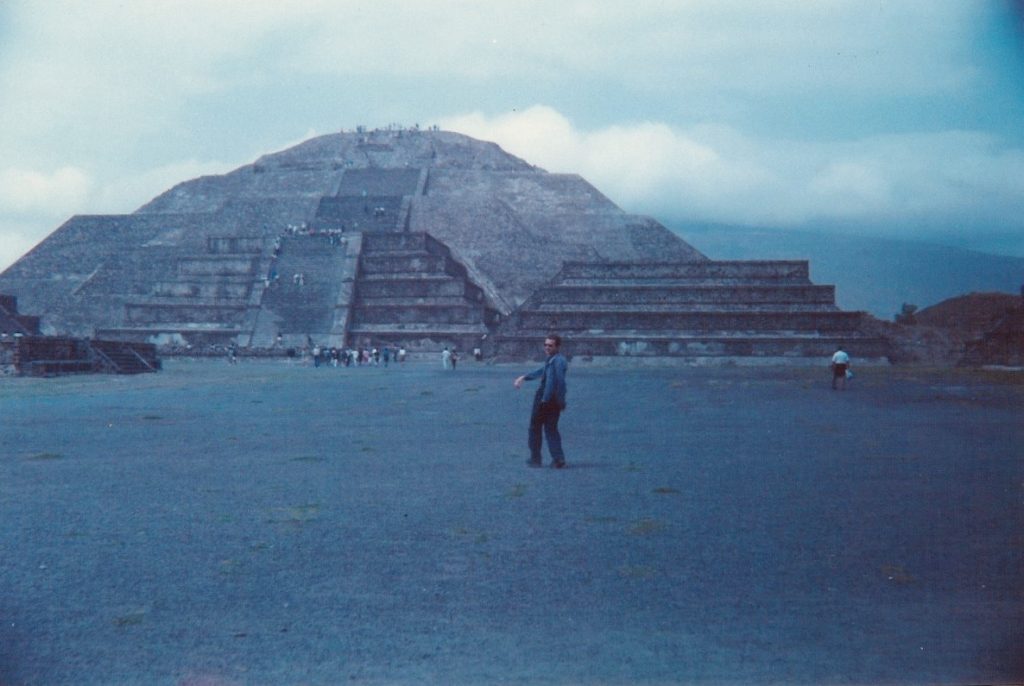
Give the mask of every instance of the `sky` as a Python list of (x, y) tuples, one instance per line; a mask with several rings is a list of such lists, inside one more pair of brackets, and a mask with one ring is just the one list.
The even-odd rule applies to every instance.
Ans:
[(721, 224), (850, 233), (925, 241), (1024, 257), (1024, 0), (675, 0), (559, 0), (361, 0), (175, 0), (0, 0), (0, 270), (6, 267), (73, 215), (129, 213), (174, 184), (204, 174), (223, 173), (317, 135), (360, 126), (433, 125), (497, 143), (509, 152), (552, 172), (578, 172), (626, 211), (652, 216), (670, 226)]

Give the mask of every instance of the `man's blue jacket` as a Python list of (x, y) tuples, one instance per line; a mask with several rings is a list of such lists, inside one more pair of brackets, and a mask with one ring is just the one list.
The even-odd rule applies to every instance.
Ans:
[(549, 356), (544, 366), (524, 376), (524, 380), (533, 380), (543, 377), (544, 379), (538, 391), (543, 390), (539, 395), (539, 402), (544, 403), (554, 401), (560, 409), (564, 409), (566, 405), (567, 388), (566, 384), (567, 360), (562, 354), (558, 353)]

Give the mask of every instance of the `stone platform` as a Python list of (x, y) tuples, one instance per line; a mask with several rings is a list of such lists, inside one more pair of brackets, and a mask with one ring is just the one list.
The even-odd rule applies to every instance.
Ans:
[(728, 361), (747, 358), (774, 363), (794, 360), (827, 359), (839, 344), (863, 360), (883, 360), (888, 352), (885, 340), (861, 332), (863, 313), (840, 311), (834, 304), (834, 287), (811, 284), (807, 261), (700, 261), (696, 262), (574, 262), (565, 264), (558, 274), (506, 319), (489, 343), (488, 351), (499, 359), (519, 359), (538, 354), (538, 342), (550, 331), (563, 335), (566, 352), (584, 359), (625, 357), (690, 359), (695, 362)]

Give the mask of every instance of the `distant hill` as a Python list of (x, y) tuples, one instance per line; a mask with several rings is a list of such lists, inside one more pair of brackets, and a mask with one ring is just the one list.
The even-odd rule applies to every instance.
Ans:
[(874, 238), (840, 234), (778, 229), (762, 229), (728, 225), (700, 225), (666, 222), (667, 226), (711, 259), (809, 259), (812, 279), (817, 284), (835, 284), (837, 304), (844, 309), (867, 311), (882, 319), (891, 321), (903, 303), (912, 303), (923, 309), (952, 297), (975, 292), (997, 292), (1019, 295), (1024, 279), (1024, 258), (1000, 256), (920, 242)]
[(973, 293), (949, 299), (915, 313), (915, 321), (921, 325), (954, 329), (967, 334), (981, 335), (993, 329), (1006, 315), (1008, 311), (1019, 307), (1022, 299), (1018, 296), (1001, 293)]

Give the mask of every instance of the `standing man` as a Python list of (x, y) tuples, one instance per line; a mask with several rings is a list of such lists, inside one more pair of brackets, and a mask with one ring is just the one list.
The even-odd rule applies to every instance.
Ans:
[(842, 389), (845, 390), (845, 386), (847, 375), (850, 365), (850, 359), (848, 354), (843, 350), (843, 346), (839, 344), (836, 351), (832, 356), (830, 365), (832, 370), (832, 383), (831, 385), (833, 390), (837, 390), (837, 379), (840, 384)]
[(567, 361), (560, 351), (561, 337), (553, 333), (547, 336), (544, 341), (544, 350), (547, 357), (544, 367), (515, 379), (514, 386), (519, 389), (525, 381), (537, 379), (541, 380), (534, 398), (529, 428), (528, 443), (531, 455), (526, 465), (536, 468), (542, 465), (541, 447), (542, 443), (542, 428), (551, 455), (553, 468), (560, 469), (567, 467), (558, 426), (561, 412), (565, 410), (567, 389), (566, 383)]

